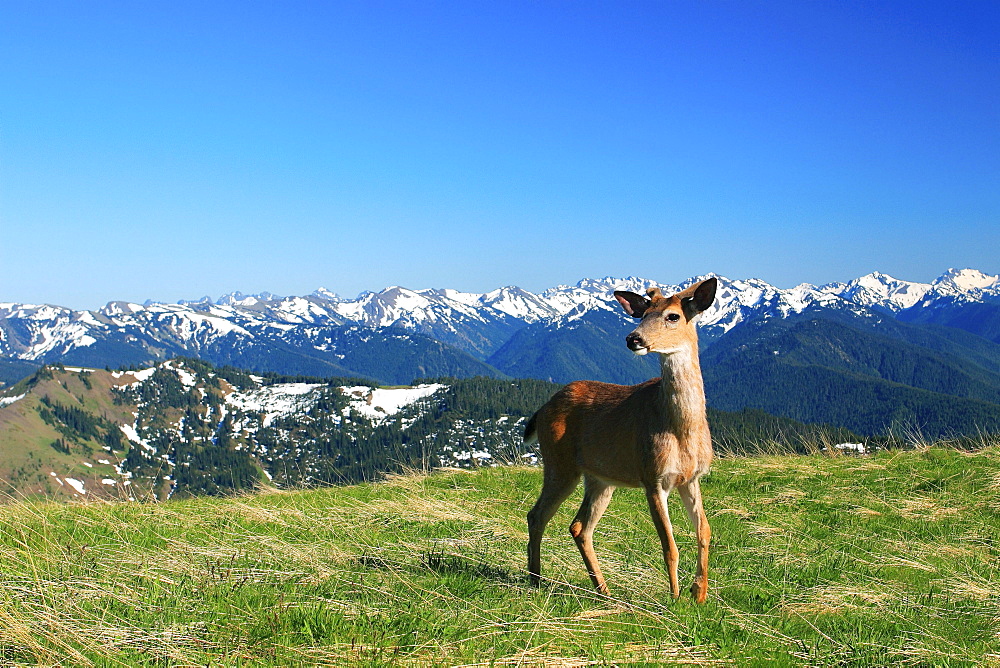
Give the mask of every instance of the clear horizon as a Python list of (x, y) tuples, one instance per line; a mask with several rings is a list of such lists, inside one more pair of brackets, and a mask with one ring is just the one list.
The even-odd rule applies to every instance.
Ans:
[(634, 275), (671, 283), (711, 271), (732, 278), (760, 278), (778, 287), (847, 281), (877, 270), (906, 281), (929, 282), (953, 266), (1000, 274), (1000, 22), (996, 3), (671, 4), (529, 3), (438, 5), (395, 2), (247, 6), (239, 3), (69, 3), (13, 1), (0, 8), (5, 33), (0, 52), (0, 301), (96, 309), (113, 300), (174, 302), (233, 293), (307, 294), (322, 286), (346, 297), (392, 285), (482, 292), (512, 284), (533, 292), (587, 278)]
[[(67, 308), (77, 311), (97, 311), (108, 304), (115, 302), (166, 304), (186, 304), (202, 302), (207, 299), (214, 303), (228, 296), (256, 297), (269, 294), (277, 298), (306, 297), (321, 291), (333, 293), (339, 298), (348, 301), (358, 300), (368, 293), (378, 293), (395, 288), (401, 288), (417, 292), (425, 290), (446, 289), (457, 289), (450, 286), (412, 286), (387, 285), (376, 288), (365, 289), (356, 294), (349, 295), (337, 293), (322, 286), (294, 293), (281, 294), (266, 290), (250, 293), (238, 290), (213, 295), (209, 294), (166, 300), (148, 298), (140, 300), (130, 300), (112, 299), (99, 305), (78, 307), (48, 302), (43, 304), (14, 300), (0, 300), (0, 303), (11, 303), (32, 306), (46, 305)], [(550, 285), (536, 290), (531, 290), (515, 284), (499, 285), (480, 291), (457, 290), (467, 294), (482, 294), (508, 287), (515, 287), (523, 289), (534, 294), (540, 294), (549, 289), (572, 286), (586, 280), (623, 279), (638, 278), (665, 284), (679, 285), (698, 277), (694, 275), (666, 281), (654, 276), (620, 276), (587, 276), (573, 281)], [(811, 283), (807, 281), (792, 285), (774, 285), (764, 279), (753, 276), (721, 276), (730, 280), (764, 280), (778, 290), (790, 290), (805, 284), (820, 288), (830, 283)], [(912, 283), (921, 283), (930, 284), (952, 270), (966, 270), (981, 271), (976, 267), (952, 268), (946, 269), (929, 281), (914, 281), (894, 275), (891, 278)], [(851, 280), (875, 273), (884, 273), (876, 271), (864, 275), (852, 277)], [(995, 279), (998, 275), (981, 272)]]

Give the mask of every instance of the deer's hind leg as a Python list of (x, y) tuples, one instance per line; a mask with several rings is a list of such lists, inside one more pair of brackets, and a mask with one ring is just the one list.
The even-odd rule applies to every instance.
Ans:
[(585, 488), (583, 502), (570, 527), (570, 532), (574, 539), (580, 552), (592, 582), (597, 592), (604, 595), (608, 595), (608, 590), (593, 548), (593, 535), (595, 527), (609, 504), (615, 487), (590, 476), (584, 476), (584, 483)]
[(544, 467), (542, 490), (538, 499), (527, 515), (529, 533), (528, 552), (528, 568), (531, 584), (538, 587), (540, 581), (540, 547), (545, 528), (560, 506), (576, 487), (582, 474), (578, 468), (560, 467), (549, 464)]

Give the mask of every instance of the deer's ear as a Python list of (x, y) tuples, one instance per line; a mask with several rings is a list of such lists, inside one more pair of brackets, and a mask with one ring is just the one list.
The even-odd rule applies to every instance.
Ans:
[(645, 312), (652, 302), (645, 297), (629, 291), (615, 291), (614, 296), (628, 314), (635, 318), (642, 318)]
[(686, 311), (690, 309), (693, 313), (690, 317), (704, 311), (710, 307), (714, 301), (717, 289), (718, 282), (716, 277), (712, 277), (694, 286), (685, 290), (686, 295), (683, 300)]

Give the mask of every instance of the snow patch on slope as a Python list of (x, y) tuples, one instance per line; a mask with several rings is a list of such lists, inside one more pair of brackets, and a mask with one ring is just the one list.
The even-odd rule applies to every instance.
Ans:
[(424, 384), (413, 387), (395, 388), (372, 388), (364, 386), (346, 387), (341, 390), (352, 400), (347, 411), (353, 410), (368, 418), (372, 423), (377, 423), (419, 400), (430, 396), (446, 386), (439, 384)]
[(150, 367), (150, 368), (134, 371), (118, 371), (112, 372), (112, 378), (119, 379), (130, 375), (133, 381), (120, 385), (120, 387), (129, 387), (143, 382), (151, 377), (156, 372), (156, 367)]
[(233, 407), (246, 412), (263, 413), (262, 426), (267, 427), (277, 418), (296, 413), (302, 408), (311, 406), (313, 402), (309, 396), (320, 388), (326, 387), (321, 384), (297, 383), (286, 383), (267, 386), (247, 392), (236, 391), (226, 396), (226, 402)]
[(15, 396), (9, 397), (0, 397), (0, 408), (8, 406), (26, 397), (27, 395), (26, 393)]
[(82, 495), (86, 495), (85, 485), (83, 481), (68, 477), (63, 478), (67, 484), (75, 490), (78, 494)]

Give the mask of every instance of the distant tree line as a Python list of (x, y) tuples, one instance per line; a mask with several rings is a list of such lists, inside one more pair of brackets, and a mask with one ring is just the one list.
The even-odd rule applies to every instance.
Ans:
[(121, 431), (116, 424), (102, 417), (94, 415), (81, 408), (74, 406), (66, 406), (53, 401), (45, 394), (39, 399), (42, 405), (39, 410), (39, 414), (43, 421), (57, 429), (64, 437), (52, 446), (57, 450), (69, 455), (71, 443), (78, 443), (89, 449), (85, 444), (88, 441), (95, 441), (116, 451), (123, 451), (127, 447)]

